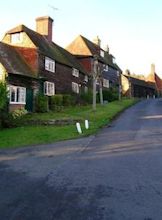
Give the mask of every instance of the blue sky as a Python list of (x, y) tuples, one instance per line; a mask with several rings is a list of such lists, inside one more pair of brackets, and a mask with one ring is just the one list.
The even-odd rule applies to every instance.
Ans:
[[(54, 19), (53, 36), (53, 41), (63, 47), (69, 44), (77, 35), (82, 34), (90, 40), (92, 40), (98, 35), (101, 40), (103, 49), (107, 43), (110, 48), (110, 52), (115, 56), (117, 62), (123, 70), (128, 69), (132, 72), (145, 75), (149, 73), (151, 63), (155, 63), (156, 67), (156, 71), (162, 78), (162, 27), (161, 23), (162, 19), (162, 1), (158, 0), (136, 0), (132, 1), (128, 0), (48, 0), (44, 1), (38, 0), (30, 0), (26, 1), (18, 0), (6, 0), (1, 2), (0, 9), (1, 7), (0, 20), (1, 25), (0, 32), (0, 39), (6, 31), (22, 23), (30, 28), (35, 29), (35, 18), (40, 16), (49, 15)], [(58, 10), (53, 10), (50, 6), (58, 8)]]

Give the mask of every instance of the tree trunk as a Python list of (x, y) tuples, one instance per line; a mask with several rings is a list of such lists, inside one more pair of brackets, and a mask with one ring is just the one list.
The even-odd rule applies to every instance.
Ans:
[(100, 104), (103, 105), (103, 96), (102, 85), (102, 81), (100, 79), (100, 90), (99, 88), (100, 94)]
[(96, 79), (97, 78), (93, 77), (93, 110), (96, 111)]

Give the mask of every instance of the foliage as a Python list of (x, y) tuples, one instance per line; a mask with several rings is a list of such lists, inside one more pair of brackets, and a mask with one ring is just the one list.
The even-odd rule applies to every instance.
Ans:
[(5, 107), (6, 109), (6, 107), (8, 103), (8, 99), (7, 95), (8, 95), (6, 83), (2, 82), (0, 82), (0, 110), (3, 110)]
[[(90, 89), (87, 93), (83, 92), (81, 93), (80, 98), (80, 104), (92, 104), (93, 98), (93, 93)], [(100, 96), (96, 95), (96, 102), (99, 103), (99, 97)]]
[(56, 94), (58, 95), (51, 96), (49, 100), (49, 109), (53, 111), (61, 111), (62, 110), (63, 102), (63, 95), (60, 94)]
[(103, 100), (108, 100), (106, 101), (111, 102), (117, 100), (118, 100), (118, 88), (111, 88), (108, 90), (103, 90)]
[(27, 114), (27, 110), (23, 108), (19, 108), (21, 109), (17, 109), (15, 110), (11, 113), (13, 118), (16, 119), (21, 117), (26, 114)]
[(83, 92), (81, 93), (80, 97), (83, 104), (92, 104), (93, 94), (91, 90), (90, 89), (87, 93)]
[(72, 95), (64, 94), (63, 97), (63, 106), (69, 106), (73, 104), (74, 104), (74, 99)]
[(8, 112), (8, 95), (6, 83), (2, 82), (0, 82), (0, 128), (2, 128), (11, 127), (12, 125), (12, 118), (10, 114)]
[(35, 100), (35, 111), (38, 112), (43, 112), (41, 113), (45, 112), (48, 112), (49, 108), (48, 107), (48, 97), (44, 95), (40, 94), (37, 94)]

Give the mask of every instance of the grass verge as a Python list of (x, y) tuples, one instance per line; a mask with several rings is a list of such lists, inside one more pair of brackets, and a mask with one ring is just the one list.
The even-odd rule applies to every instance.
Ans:
[(32, 120), (33, 118), (42, 119), (48, 119), (75, 118), (83, 119), (83, 121), (88, 118), (90, 125), (90, 129), (86, 130), (84, 127), (84, 123), (80, 124), (84, 133), (80, 135), (77, 133), (75, 125), (63, 126), (28, 126), (6, 129), (0, 131), (0, 149), (6, 148), (10, 148), (23, 146), (50, 143), (62, 140), (77, 138), (89, 135), (94, 134), (98, 131), (98, 129), (110, 123), (110, 121), (120, 113), (120, 112), (129, 107), (138, 101), (134, 99), (124, 99), (121, 101), (115, 101), (103, 106), (98, 105), (96, 112), (92, 111), (92, 106), (80, 106), (72, 107), (64, 109), (64, 111), (60, 113), (51, 113), (33, 114), (25, 116), (24, 120)]

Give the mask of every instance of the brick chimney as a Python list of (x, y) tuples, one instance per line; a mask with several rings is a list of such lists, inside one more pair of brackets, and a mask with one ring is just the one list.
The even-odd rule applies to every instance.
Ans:
[(51, 17), (47, 16), (42, 16), (44, 17), (40, 17), (36, 18), (36, 31), (40, 34), (44, 36), (48, 39), (48, 41), (52, 42), (52, 37), (53, 23), (53, 19)]
[(93, 39), (93, 43), (94, 43), (100, 47), (101, 47), (101, 41), (98, 36), (97, 37)]

